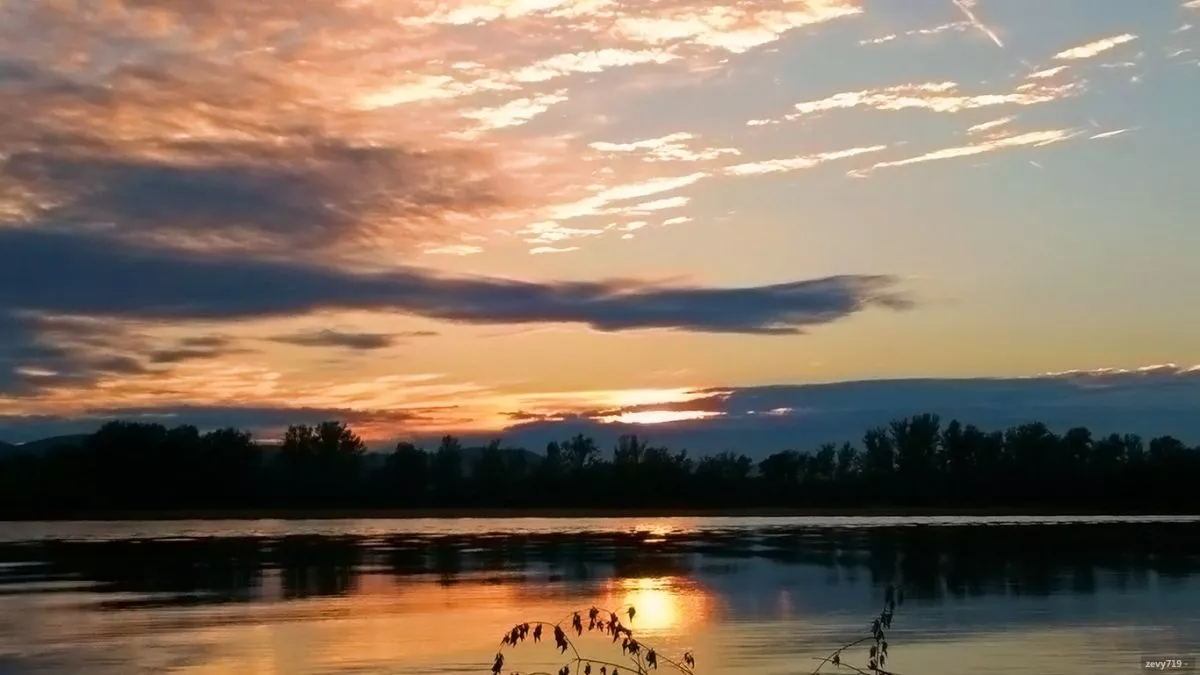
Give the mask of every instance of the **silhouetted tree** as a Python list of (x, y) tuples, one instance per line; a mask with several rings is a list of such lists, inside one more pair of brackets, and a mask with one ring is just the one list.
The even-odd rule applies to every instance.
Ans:
[(229, 428), (201, 433), (196, 427), (121, 421), (107, 423), (83, 440), (37, 453), (8, 445), (0, 453), (0, 517), (103, 510), (232, 509), (252, 507), (589, 506), (599, 508), (694, 506), (729, 507), (738, 506), (921, 505), (1196, 511), (1199, 506), (1200, 450), (1168, 435), (1145, 442), (1135, 434), (1094, 436), (1086, 427), (1067, 429), (1060, 436), (1040, 422), (1029, 422), (989, 432), (953, 419), (943, 427), (937, 415), (922, 414), (867, 430), (860, 445), (826, 443), (814, 449), (776, 452), (756, 463), (744, 454), (727, 452), (695, 459), (633, 435), (621, 437), (604, 460), (594, 439), (581, 435), (547, 446), (542, 456), (494, 441), (483, 448), (464, 448), (456, 437), (446, 435), (432, 455), (404, 442), (386, 456), (367, 455), (363, 440), (342, 422), (290, 426), (276, 444), (259, 445), (247, 432)]
[(458, 504), (463, 497), (465, 484), (463, 454), (461, 443), (456, 437), (448, 435), (443, 437), (433, 458), (433, 489), (436, 502), (441, 505), (450, 506)]
[(407, 505), (426, 505), (431, 496), (430, 489), (432, 474), (429, 455), (409, 442), (399, 442), (384, 464), (385, 480), (383, 490), (385, 494), (384, 503), (397, 503)]

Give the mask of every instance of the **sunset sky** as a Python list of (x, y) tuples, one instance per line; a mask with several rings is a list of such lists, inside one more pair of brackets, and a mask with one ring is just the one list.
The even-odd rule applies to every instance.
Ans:
[(1028, 418), (1200, 440), (1200, 162), (1200, 0), (235, 0), (0, 0), (0, 441), (90, 429), (111, 416), (251, 429), (270, 436), (289, 423), (344, 418), (372, 441), (456, 432), (517, 439), (629, 430), (720, 450), (740, 437), (768, 445), (851, 438), (895, 415), (931, 411), (993, 425)]

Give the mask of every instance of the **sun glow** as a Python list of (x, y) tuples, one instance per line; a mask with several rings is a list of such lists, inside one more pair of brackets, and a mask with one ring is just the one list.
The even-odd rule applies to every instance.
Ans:
[(667, 577), (626, 579), (616, 580), (606, 595), (605, 601), (610, 609), (621, 612), (624, 620), (626, 609), (632, 605), (637, 611), (630, 625), (636, 631), (660, 632), (669, 631), (679, 631), (705, 622), (711, 613), (712, 604), (710, 596), (701, 588), (686, 579)]
[(623, 590), (622, 605), (636, 607), (636, 615), (633, 623), (641, 630), (664, 630), (676, 627), (683, 622), (679, 600), (672, 592), (669, 581), (661, 579), (638, 579), (622, 582)]
[(660, 424), (681, 421), (705, 419), (718, 416), (723, 413), (707, 411), (640, 411), (636, 412), (630, 412), (599, 418), (599, 421), (607, 423), (640, 424)]

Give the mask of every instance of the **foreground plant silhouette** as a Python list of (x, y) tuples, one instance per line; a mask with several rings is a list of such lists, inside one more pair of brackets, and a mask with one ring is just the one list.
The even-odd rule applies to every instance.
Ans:
[[(862, 675), (896, 675), (883, 668), (888, 658), (888, 646), (886, 631), (890, 630), (896, 606), (903, 604), (903, 591), (890, 584), (886, 587), (883, 609), (870, 625), (868, 635), (853, 640), (836, 649), (821, 660), (812, 675), (819, 675), (823, 667), (830, 665), (839, 668), (846, 668)], [(868, 658), (865, 669), (847, 662), (843, 656), (846, 650), (869, 643)]]
[[(491, 669), (492, 675), (500, 675), (506, 666), (505, 648), (518, 646), (529, 638), (536, 643), (541, 641), (544, 629), (551, 630), (559, 653), (565, 655), (570, 651), (570, 660), (553, 673), (546, 671), (509, 671), (511, 675), (621, 675), (622, 669), (631, 675), (648, 675), (650, 669), (658, 669), (660, 663), (685, 675), (694, 675), (695, 659), (691, 651), (684, 652), (681, 663), (664, 657), (655, 649), (637, 640), (629, 627), (623, 624), (617, 613), (592, 606), (587, 612), (586, 627), (581, 612), (575, 612), (558, 622), (531, 621), (515, 625), (502, 639)], [(848, 669), (861, 675), (896, 675), (884, 668), (888, 658), (887, 632), (891, 627), (896, 607), (903, 604), (903, 592), (890, 583), (885, 590), (884, 605), (879, 615), (871, 622), (868, 634), (842, 645), (821, 660), (811, 675), (818, 675), (826, 665)], [(570, 639), (563, 624), (569, 620), (569, 628), (580, 636), (586, 631), (608, 635), (614, 644), (620, 641), (622, 653), (630, 660), (625, 664), (584, 656)], [(843, 656), (849, 649), (869, 643), (865, 668), (847, 662)], [(630, 605), (625, 611), (631, 624), (636, 616), (636, 609)]]
[[(542, 671), (531, 672), (511, 671), (511, 675), (574, 675), (648, 675), (650, 669), (658, 669), (661, 665), (675, 670), (684, 675), (694, 675), (695, 659), (691, 651), (684, 653), (678, 662), (660, 654), (656, 649), (637, 640), (629, 627), (622, 622), (618, 613), (593, 606), (585, 612), (576, 611), (559, 622), (532, 621), (517, 624), (503, 637), (491, 669), (493, 675), (500, 675), (505, 669), (505, 649), (515, 647), (528, 639), (536, 643), (542, 641), (544, 629), (550, 631), (559, 654), (565, 655), (569, 652), (570, 660), (553, 673)], [(568, 628), (580, 636), (586, 631), (610, 637), (613, 644), (620, 642), (622, 653), (629, 659), (627, 664), (583, 656), (567, 634)], [(636, 609), (632, 606), (623, 609), (631, 624), (636, 618)], [(567, 629), (562, 626), (569, 621)]]

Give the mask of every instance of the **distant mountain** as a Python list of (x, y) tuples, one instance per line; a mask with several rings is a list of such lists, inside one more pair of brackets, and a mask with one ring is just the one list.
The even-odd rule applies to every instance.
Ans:
[[(12, 448), (16, 451), (39, 454), (63, 448), (72, 448), (79, 447), (91, 434), (74, 434), (51, 437), (23, 443)], [(6, 452), (5, 448), (0, 448), (0, 452)]]
[(0, 442), (0, 455), (6, 454), (17, 450), (17, 446), (1, 441)]

